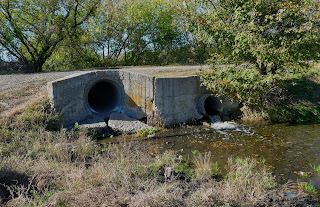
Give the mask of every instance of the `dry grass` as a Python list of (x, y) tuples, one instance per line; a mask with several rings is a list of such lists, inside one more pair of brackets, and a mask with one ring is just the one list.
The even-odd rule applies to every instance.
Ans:
[(1, 91), (0, 96), (0, 102), (4, 102), (9, 106), (5, 107), (3, 107), (0, 103), (0, 114), (6, 111), (24, 103), (28, 101), (33, 97), (43, 91), (43, 86), (46, 82), (46, 80), (42, 79), (36, 79), (38, 80), (33, 80), (25, 83), (22, 87)]
[[(212, 166), (211, 153), (197, 154), (190, 163), (182, 157), (178, 157), (173, 151), (156, 157), (147, 151), (151, 147), (142, 142), (129, 142), (123, 141), (115, 145), (97, 145), (87, 134), (85, 130), (53, 130), (56, 118), (45, 96), (40, 98), (24, 108), (20, 108), (9, 115), (1, 118), (0, 133), (0, 205), (13, 206), (191, 206), (236, 205), (250, 205), (259, 202), (265, 198), (266, 192), (275, 185), (273, 177), (253, 160), (249, 159), (241, 160), (230, 160), (228, 164), (229, 168), (229, 174), (228, 179), (217, 181), (210, 177), (216, 172)], [(168, 174), (168, 169), (172, 171)]]
[(178, 70), (172, 70), (162, 71), (158, 71), (154, 72), (154, 76), (159, 78), (160, 77), (167, 77), (165, 78), (174, 77), (181, 77), (190, 76), (199, 75), (201, 70), (199, 68), (198, 70), (192, 69), (182, 69)]
[(203, 154), (202, 153), (198, 153), (196, 154), (194, 159), (193, 162), (195, 166), (195, 172), (198, 179), (203, 180), (210, 180), (212, 175), (216, 174), (218, 170), (213, 168), (215, 166), (213, 162), (212, 163), (211, 152), (207, 152)]

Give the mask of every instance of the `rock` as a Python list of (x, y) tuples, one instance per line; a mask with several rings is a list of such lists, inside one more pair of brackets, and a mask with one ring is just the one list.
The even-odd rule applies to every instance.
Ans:
[(117, 112), (112, 112), (114, 113), (111, 113), (109, 118), (108, 125), (110, 127), (114, 130), (116, 130), (121, 131), (127, 133), (134, 133), (141, 129), (152, 129), (154, 128), (150, 126), (141, 122), (138, 120), (130, 117), (125, 114)]
[(55, 144), (54, 148), (56, 148), (63, 147), (68, 149), (69, 150), (74, 151), (76, 147), (77, 146), (71, 143), (61, 142), (63, 143), (59, 143)]
[(173, 168), (171, 167), (166, 167), (165, 170), (164, 175), (165, 179), (170, 179), (173, 173)]
[(98, 123), (84, 124), (80, 124), (80, 126), (78, 127), (82, 128), (91, 129), (95, 129), (97, 130), (101, 128), (106, 128), (107, 126), (105, 122), (96, 122)]
[(104, 116), (95, 115), (91, 115), (93, 116), (89, 117), (83, 121), (79, 123), (79, 128), (94, 129), (105, 128), (107, 126), (105, 120)]
[(293, 198), (296, 198), (298, 195), (294, 193), (289, 192), (285, 192), (285, 196)]
[(6, 108), (9, 108), (9, 104), (4, 102), (0, 102), (0, 106), (1, 105)]

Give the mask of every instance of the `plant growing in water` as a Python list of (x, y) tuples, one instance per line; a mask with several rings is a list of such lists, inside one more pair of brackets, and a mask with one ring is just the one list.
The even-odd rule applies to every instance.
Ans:
[(315, 187), (311, 184), (310, 183), (306, 183), (303, 185), (303, 189), (308, 193), (311, 194), (316, 195), (318, 192)]
[(318, 176), (320, 176), (320, 165), (316, 166), (317, 165), (311, 165), (312, 168), (316, 171)]
[(138, 132), (138, 133), (141, 137), (145, 137), (146, 136), (151, 135), (161, 130), (153, 128), (151, 129), (140, 129)]

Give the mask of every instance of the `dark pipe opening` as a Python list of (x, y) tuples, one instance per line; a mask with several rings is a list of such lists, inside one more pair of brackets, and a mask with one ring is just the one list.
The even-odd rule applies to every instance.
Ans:
[(220, 114), (222, 111), (222, 104), (220, 99), (214, 96), (209, 96), (209, 97), (205, 99), (204, 106), (204, 108), (207, 114), (212, 116), (216, 115), (220, 115)]
[(113, 111), (119, 104), (120, 100), (120, 97), (119, 92), (117, 86), (110, 82), (104, 81), (97, 83), (90, 88), (88, 95), (88, 103), (92, 110), (99, 113), (109, 113)]

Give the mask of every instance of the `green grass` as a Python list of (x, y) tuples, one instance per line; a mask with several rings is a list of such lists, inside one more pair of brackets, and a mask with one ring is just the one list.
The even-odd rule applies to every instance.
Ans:
[(319, 194), (318, 193), (318, 192), (315, 187), (311, 184), (309, 183), (305, 183), (307, 184), (303, 184), (305, 185), (303, 186), (305, 191), (310, 194), (315, 195)]
[(319, 177), (320, 175), (320, 165), (316, 166), (318, 165), (311, 165), (311, 166), (316, 172)]
[(159, 129), (153, 128), (151, 129), (140, 129), (138, 132), (139, 136), (144, 137), (149, 136), (147, 135), (152, 135), (161, 130)]

